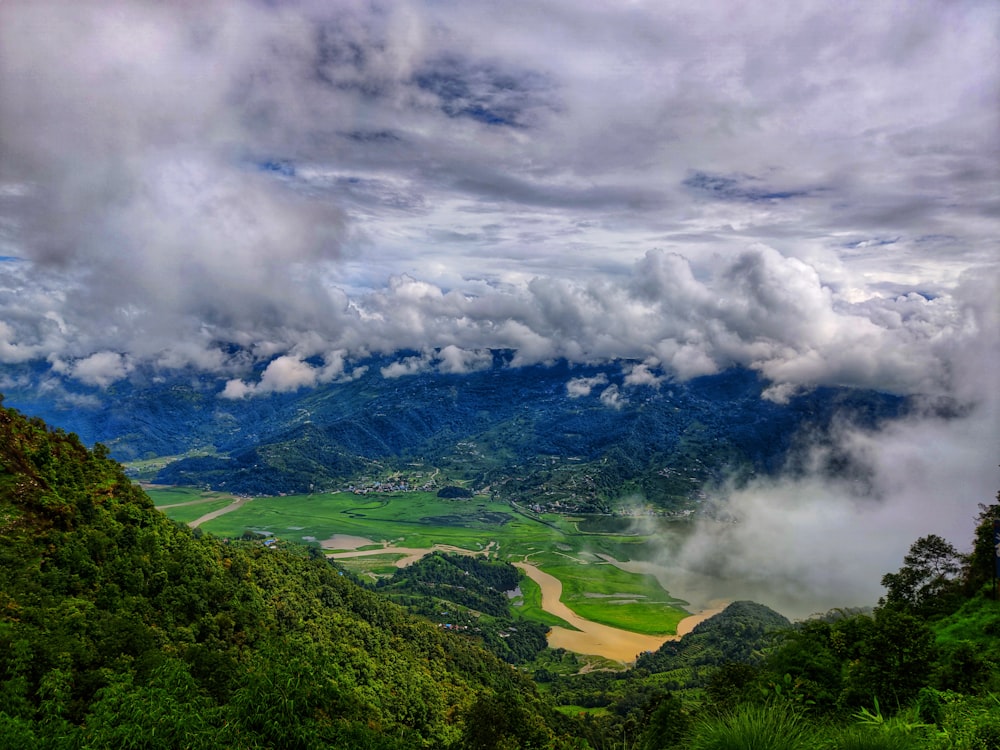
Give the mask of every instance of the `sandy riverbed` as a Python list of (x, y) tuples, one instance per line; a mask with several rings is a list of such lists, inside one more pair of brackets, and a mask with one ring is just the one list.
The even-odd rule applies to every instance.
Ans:
[(548, 639), (550, 647), (563, 648), (578, 653), (598, 655), (627, 663), (633, 662), (639, 654), (645, 651), (655, 651), (665, 642), (678, 639), (691, 630), (699, 623), (719, 612), (725, 607), (721, 604), (701, 611), (686, 618), (679, 623), (676, 636), (651, 636), (611, 627), (582, 618), (561, 602), (562, 584), (557, 578), (528, 563), (513, 563), (540, 586), (542, 591), (542, 608), (566, 621), (578, 630), (571, 630), (557, 626), (551, 628)]
[[(542, 592), (542, 608), (564, 620), (577, 630), (555, 626), (550, 629), (547, 643), (554, 648), (563, 648), (577, 653), (598, 655), (626, 663), (634, 662), (637, 656), (644, 651), (655, 651), (665, 642), (678, 639), (706, 619), (722, 611), (727, 603), (715, 601), (679, 622), (675, 636), (650, 636), (608, 626), (582, 618), (561, 602), (562, 582), (528, 562), (513, 563), (539, 585)], [(326, 554), (330, 559), (344, 559), (394, 553), (404, 555), (394, 563), (400, 569), (435, 551), (446, 551), (469, 555), (487, 554), (494, 546), (493, 541), (484, 549), (475, 551), (444, 544), (422, 549), (393, 546), (384, 540), (380, 549), (357, 549), (379, 543), (366, 538), (337, 535), (323, 543), (324, 547), (345, 550)]]

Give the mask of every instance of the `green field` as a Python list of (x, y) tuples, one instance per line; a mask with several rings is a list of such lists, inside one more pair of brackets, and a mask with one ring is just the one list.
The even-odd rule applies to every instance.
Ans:
[[(450, 545), (475, 552), (489, 547), (501, 559), (512, 561), (527, 560), (559, 579), (563, 585), (563, 602), (585, 619), (634, 632), (655, 635), (674, 633), (677, 622), (687, 615), (683, 602), (670, 596), (652, 576), (625, 572), (601, 560), (600, 553), (622, 560), (644, 557), (652, 537), (626, 533), (623, 524), (588, 522), (580, 531), (581, 519), (550, 514), (538, 515), (482, 497), (444, 500), (429, 492), (360, 494), (338, 493), (255, 498), (239, 508), (200, 525), (202, 529), (221, 537), (238, 537), (247, 532), (270, 535), (289, 542), (322, 544), (336, 535), (363, 537), (378, 545), (369, 556), (338, 558), (338, 562), (362, 578), (390, 575), (403, 552), (381, 551), (383, 543), (402, 548), (429, 549), (435, 545)], [(153, 488), (146, 490), (171, 518), (187, 523), (231, 503), (231, 496), (188, 488)], [(540, 608), (540, 589), (531, 580), (522, 581), (523, 603), (515, 609), (523, 616), (551, 626), (567, 624)]]
[(189, 487), (166, 487), (153, 489), (147, 488), (147, 492), (158, 507), (162, 509), (171, 519), (184, 523), (191, 523), (204, 515), (221, 509), (231, 504), (235, 498), (230, 494)]

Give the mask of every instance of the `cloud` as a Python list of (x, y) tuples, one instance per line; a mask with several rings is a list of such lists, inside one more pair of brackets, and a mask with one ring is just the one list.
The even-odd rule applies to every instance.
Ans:
[(65, 371), (72, 377), (86, 384), (106, 388), (114, 382), (124, 379), (133, 368), (132, 362), (125, 356), (117, 352), (103, 351), (78, 360), (66, 366)]
[(594, 387), (607, 384), (607, 376), (603, 373), (594, 376), (575, 378), (567, 382), (566, 386), (567, 396), (574, 398), (589, 396)]
[(626, 387), (630, 387), (647, 386), (656, 388), (666, 379), (665, 376), (655, 374), (651, 368), (658, 367), (658, 362), (650, 362), (646, 362), (631, 364), (627, 367), (627, 371), (623, 382)]
[(386, 378), (395, 378), (427, 372), (432, 369), (432, 357), (428, 354), (423, 355), (407, 357), (391, 364), (380, 369), (382, 376)]
[(493, 357), (491, 353), (485, 350), (467, 351), (453, 345), (449, 345), (437, 352), (437, 358), (440, 362), (438, 366), (439, 371), (448, 374), (464, 374), (489, 368), (493, 363)]
[(628, 402), (622, 395), (620, 390), (617, 385), (613, 384), (603, 390), (600, 395), (600, 400), (603, 405), (615, 409), (620, 409)]
[(274, 393), (291, 392), (335, 381), (344, 382), (360, 377), (368, 367), (358, 367), (349, 372), (346, 369), (346, 352), (339, 350), (325, 353), (322, 366), (312, 364), (306, 361), (299, 355), (282, 355), (271, 360), (264, 369), (258, 382), (246, 381), (236, 378), (228, 380), (219, 397), (227, 399), (237, 399)]
[(439, 350), (433, 351), (429, 350), (417, 355), (405, 357), (381, 368), (382, 377), (393, 378), (433, 371), (449, 374), (464, 374), (489, 368), (493, 363), (493, 354), (488, 350), (465, 350), (453, 345), (448, 345)]
[[(622, 9), (518, 2), (503, 12), (479, 1), (446, 10), (437, 4), (203, 3), (182, 7), (123, 1), (112, 15), (101, 2), (40, 2), (4, 4), (0, 26), (0, 136), (7, 157), (0, 169), (0, 254), (26, 260), (0, 263), (3, 359), (83, 358), (110, 350), (169, 369), (196, 368), (236, 380), (279, 356), (299, 356), (303, 340), (353, 352), (517, 350), (517, 363), (626, 357), (657, 362), (666, 375), (688, 378), (739, 363), (755, 367), (776, 383), (775, 396), (794, 386), (834, 381), (914, 392), (948, 377), (931, 340), (960, 302), (953, 294), (966, 274), (995, 274), (996, 174), (997, 91), (995, 9), (983, 3), (931, 3), (901, 11), (808, 4), (781, 10), (781, 23), (719, 3)], [(458, 372), (475, 361), (448, 357), (443, 366)]]
[(694, 534), (662, 562), (676, 575), (670, 590), (675, 595), (704, 601), (707, 596), (756, 599), (797, 618), (841, 606), (873, 606), (883, 592), (879, 584), (882, 574), (898, 570), (911, 543), (931, 532), (945, 537), (962, 551), (970, 548), (978, 504), (992, 502), (998, 487), (996, 421), (1000, 414), (995, 397), (990, 404), (959, 420), (923, 413), (875, 432), (845, 426), (836, 444), (815, 451), (838, 450), (868, 470), (864, 484), (814, 473), (755, 481), (744, 487), (722, 489), (707, 501), (716, 505), (719, 519), (699, 521)]

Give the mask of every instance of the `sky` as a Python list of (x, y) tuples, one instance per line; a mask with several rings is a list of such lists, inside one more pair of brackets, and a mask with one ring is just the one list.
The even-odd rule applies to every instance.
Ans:
[(9, 0), (0, 5), (0, 384), (4, 367), (41, 362), (52, 379), (106, 388), (140, 368), (218, 377), (221, 398), (249, 398), (336, 382), (367, 356), (407, 351), (385, 377), (430, 369), (461, 373), (489, 365), (489, 348), (516, 349), (514, 364), (630, 360), (637, 388), (743, 366), (761, 372), (775, 401), (820, 384), (873, 388), (920, 398), (928, 407), (899, 443), (920, 434), (970, 486), (968, 493), (989, 501), (998, 485), (997, 378), (1000, 342), (1000, 5), (990, 0), (699, 2), (248, 0), (237, 1)]

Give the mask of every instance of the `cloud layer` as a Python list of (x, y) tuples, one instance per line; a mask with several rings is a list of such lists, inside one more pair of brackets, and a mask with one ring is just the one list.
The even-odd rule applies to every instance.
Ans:
[[(575, 3), (416, 3), (210, 2), (175, 7), (136, 2), (15, 2), (2, 9), (0, 218), (5, 261), (0, 261), (0, 359), (68, 359), (64, 372), (86, 378), (107, 351), (131, 360), (237, 375), (251, 362), (229, 356), (235, 345), (255, 359), (410, 349), (517, 347), (521, 360), (645, 358), (682, 378), (737, 363), (758, 367), (781, 388), (823, 382), (857, 383), (911, 392), (948, 384), (947, 339), (983, 333), (961, 289), (970, 279), (996, 284), (998, 187), (996, 6), (983, 2), (930, 2), (907, 7), (808, 3), (780, 4), (767, 13), (732, 8), (732, 3), (632, 5), (614, 10)], [(103, 369), (96, 383), (129, 371), (125, 365)]]

